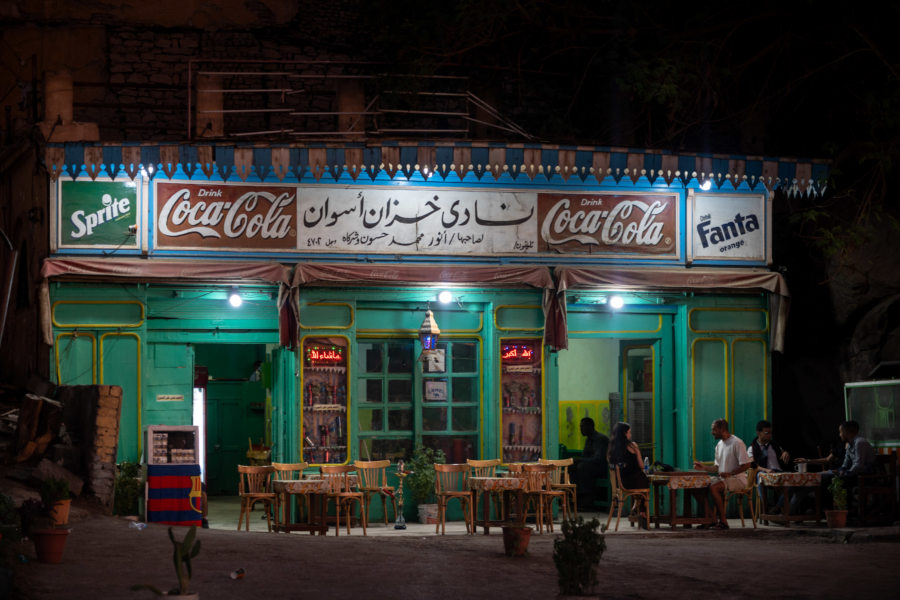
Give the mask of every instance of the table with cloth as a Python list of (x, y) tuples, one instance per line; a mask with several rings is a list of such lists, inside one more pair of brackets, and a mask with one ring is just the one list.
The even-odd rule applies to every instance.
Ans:
[[(328, 522), (326, 516), (327, 495), (330, 489), (330, 482), (322, 478), (314, 478), (310, 479), (290, 480), (273, 480), (273, 491), (280, 496), (281, 514), (276, 514), (276, 523), (275, 530), (287, 532), (296, 531), (308, 531), (313, 534), (326, 535), (328, 528)], [(304, 496), (309, 499), (309, 509), (306, 523), (296, 522), (290, 522), (290, 500), (291, 496)]]
[[(493, 477), (469, 477), (468, 482), (472, 495), (473, 533), (476, 525), (481, 525), (484, 529), (484, 534), (487, 535), (491, 526), (501, 526), (504, 521), (490, 519), (490, 508), (489, 497), (492, 492), (503, 492), (505, 511), (509, 515), (509, 508), (510, 496), (514, 496), (516, 503), (516, 514), (520, 524), (524, 525), (524, 499), (525, 479), (513, 476), (495, 476)], [(482, 495), (483, 507), (482, 519), (478, 521), (476, 501), (479, 493)]]
[[(822, 492), (821, 486), (822, 472), (770, 472), (758, 474), (758, 482), (764, 488), (760, 490), (761, 510), (760, 518), (765, 522), (771, 521), (790, 526), (790, 522), (812, 520), (818, 523), (822, 521), (822, 504), (821, 500)], [(789, 494), (790, 488), (813, 488), (815, 496), (815, 510), (812, 515), (804, 514), (790, 514), (790, 507)], [(776, 495), (780, 489), (783, 496), (781, 513), (768, 514), (768, 488), (774, 488)]]
[[(653, 513), (651, 520), (657, 529), (663, 523), (667, 523), (671, 526), (701, 524), (712, 525), (715, 521), (712, 509), (709, 503), (708, 488), (714, 480), (708, 473), (699, 471), (674, 471), (651, 473), (649, 477), (653, 493)], [(662, 514), (660, 507), (662, 488), (668, 488), (669, 504), (669, 514)], [(692, 516), (690, 500), (692, 495), (703, 506), (704, 516)], [(682, 490), (682, 513), (678, 514), (677, 509), (678, 490)]]

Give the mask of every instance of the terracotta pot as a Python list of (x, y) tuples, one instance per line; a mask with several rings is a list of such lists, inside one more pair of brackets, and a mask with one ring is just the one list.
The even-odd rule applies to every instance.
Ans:
[(68, 523), (71, 504), (71, 499), (64, 500), (60, 500), (54, 503), (50, 515), (52, 525), (57, 526), (69, 524)]
[(34, 543), (38, 560), (43, 563), (50, 563), (55, 564), (61, 562), (66, 540), (70, 530), (66, 529), (40, 529), (31, 532), (30, 536)]
[(826, 510), (825, 513), (827, 525), (830, 528), (842, 528), (846, 526), (848, 510)]
[(503, 539), (505, 552), (507, 556), (523, 556), (527, 554), (527, 550), (531, 535), (533, 531), (531, 527), (513, 526), (503, 526)]

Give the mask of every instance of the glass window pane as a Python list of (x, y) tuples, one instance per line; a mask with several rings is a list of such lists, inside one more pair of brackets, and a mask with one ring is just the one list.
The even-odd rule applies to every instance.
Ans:
[(453, 372), (457, 373), (468, 372), (475, 372), (477, 369), (477, 347), (475, 342), (454, 342), (452, 345), (452, 364)]
[(358, 367), (361, 373), (381, 373), (383, 368), (382, 347), (382, 343), (362, 343), (361, 341), (358, 345), (358, 352), (359, 362)]
[(422, 409), (423, 430), (428, 431), (447, 431), (447, 407), (430, 407)]
[(413, 352), (413, 341), (388, 344), (388, 373), (412, 373), (414, 363)]
[(453, 377), (452, 400), (455, 403), (478, 403), (477, 388), (476, 383), (478, 379), (471, 377)]
[(388, 402), (395, 403), (412, 403), (412, 380), (388, 380)]
[(359, 426), (359, 431), (383, 431), (383, 409), (365, 408), (360, 408), (358, 412)]
[(455, 431), (470, 431), (478, 429), (478, 406), (472, 406), (465, 407), (459, 406), (455, 406), (452, 411), (452, 429)]
[(362, 403), (366, 402), (371, 403), (381, 403), (383, 399), (382, 396), (382, 381), (379, 379), (361, 379), (358, 384), (359, 394), (357, 401)]
[(375, 439), (361, 438), (359, 444), (359, 456), (361, 460), (380, 460), (387, 459), (395, 462), (400, 459), (409, 460), (412, 455), (412, 446), (413, 444), (411, 439)]
[(388, 412), (388, 429), (391, 431), (408, 431), (412, 430), (413, 424), (412, 413), (412, 409), (390, 409)]
[(461, 436), (432, 435), (423, 437), (422, 442), (425, 447), (441, 450), (444, 454), (446, 463), (463, 463), (468, 459), (474, 459), (478, 458), (475, 451), (477, 444), (477, 436)]

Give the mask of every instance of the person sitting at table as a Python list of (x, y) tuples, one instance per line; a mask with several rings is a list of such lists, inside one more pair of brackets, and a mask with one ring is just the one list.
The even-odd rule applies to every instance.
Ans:
[[(618, 422), (614, 428), (607, 455), (608, 465), (612, 468), (619, 467), (620, 482), (623, 488), (630, 489), (648, 489), (650, 485), (649, 479), (643, 471), (643, 460), (637, 443), (632, 440), (632, 431), (630, 425), (624, 422)], [(638, 513), (639, 517), (639, 526), (644, 529), (649, 529), (644, 515), (647, 511), (637, 503), (632, 510), (632, 514)], [(642, 502), (642, 498), (638, 498), (636, 502)]]
[[(855, 421), (849, 420), (841, 423), (839, 427), (839, 434), (846, 445), (844, 460), (839, 468), (835, 470), (823, 471), (822, 476), (822, 484), (827, 490), (833, 477), (843, 478), (846, 490), (850, 490), (857, 485), (859, 475), (874, 472), (876, 463), (876, 455), (870, 443), (863, 437), (859, 435), (859, 424)], [(851, 502), (852, 494), (848, 494), (848, 509)]]
[(586, 417), (581, 420), (580, 425), (581, 434), (586, 438), (582, 457), (574, 457), (574, 477), (576, 486), (577, 504), (590, 511), (597, 496), (597, 479), (608, 475), (607, 451), (609, 443), (609, 438), (595, 429), (595, 424), (592, 418)]
[(738, 492), (746, 486), (746, 478), (738, 476), (752, 466), (752, 461), (742, 440), (730, 432), (727, 420), (719, 418), (713, 422), (711, 428), (711, 433), (718, 442), (715, 448), (715, 460), (713, 465), (707, 465), (699, 461), (693, 463), (694, 468), (710, 472), (717, 472), (719, 478), (711, 484), (709, 489), (715, 503), (717, 522), (711, 526), (717, 529), (728, 529), (724, 500), (724, 493), (726, 489)]
[[(748, 449), (748, 453), (759, 473), (780, 472), (785, 471), (790, 459), (790, 454), (779, 446), (772, 438), (772, 424), (767, 420), (760, 420), (756, 426), (757, 437), (753, 441)], [(779, 513), (783, 505), (783, 495), (779, 494), (776, 504), (770, 509), (770, 513)], [(791, 497), (792, 513), (796, 508), (796, 502), (800, 500), (794, 493)], [(759, 476), (757, 476), (758, 491), (761, 496), (766, 490), (759, 482)]]

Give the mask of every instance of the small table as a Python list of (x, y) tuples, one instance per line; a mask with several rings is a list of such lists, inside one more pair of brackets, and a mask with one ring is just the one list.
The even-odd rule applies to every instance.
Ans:
[[(505, 505), (508, 501), (508, 495), (513, 492), (516, 497), (517, 511), (516, 513), (520, 524), (524, 525), (524, 496), (525, 480), (518, 477), (496, 477), (469, 477), (468, 480), (472, 495), (472, 511), (473, 533), (476, 525), (481, 525), (484, 529), (484, 534), (488, 535), (491, 526), (502, 526), (504, 522), (498, 520), (490, 521), (490, 509), (489, 498), (490, 492), (503, 492)], [(483, 507), (482, 519), (477, 521), (477, 510), (476, 503), (478, 493), (482, 493)]]
[[(653, 504), (654, 510), (651, 520), (658, 530), (661, 523), (667, 523), (674, 527), (680, 524), (688, 527), (694, 524), (705, 524), (710, 525), (715, 522), (707, 493), (702, 494), (704, 516), (700, 517), (692, 516), (691, 511), (690, 496), (697, 494), (698, 490), (707, 490), (712, 482), (711, 477), (705, 472), (697, 471), (673, 472), (654, 473), (648, 476), (653, 487), (654, 497)], [(669, 487), (669, 515), (662, 515), (660, 509), (660, 493), (663, 486)], [(677, 514), (677, 493), (679, 489), (684, 490), (683, 496), (682, 515)]]
[[(789, 527), (792, 521), (814, 520), (818, 524), (822, 521), (821, 486), (822, 472), (809, 473), (785, 472), (772, 472), (764, 473), (760, 472), (758, 476), (758, 481), (763, 487), (761, 494), (762, 514), (758, 517), (766, 522), (770, 521), (784, 524)], [(814, 488), (816, 503), (815, 513), (811, 516), (802, 514), (790, 515), (789, 487), (810, 487)], [(765, 488), (769, 487), (780, 489), (783, 494), (782, 512), (778, 514), (768, 514), (767, 494)]]
[[(308, 531), (312, 534), (318, 533), (322, 535), (327, 534), (328, 524), (326, 516), (327, 494), (330, 489), (329, 481), (323, 479), (302, 479), (298, 480), (273, 480), (272, 484), (274, 492), (280, 495), (280, 504), (282, 508), (282, 515), (276, 515), (276, 521), (275, 530), (287, 532), (294, 531)], [(290, 505), (289, 500), (293, 495), (304, 496), (310, 499), (309, 514), (306, 523), (289, 523)], [(316, 516), (314, 507), (319, 508)]]

